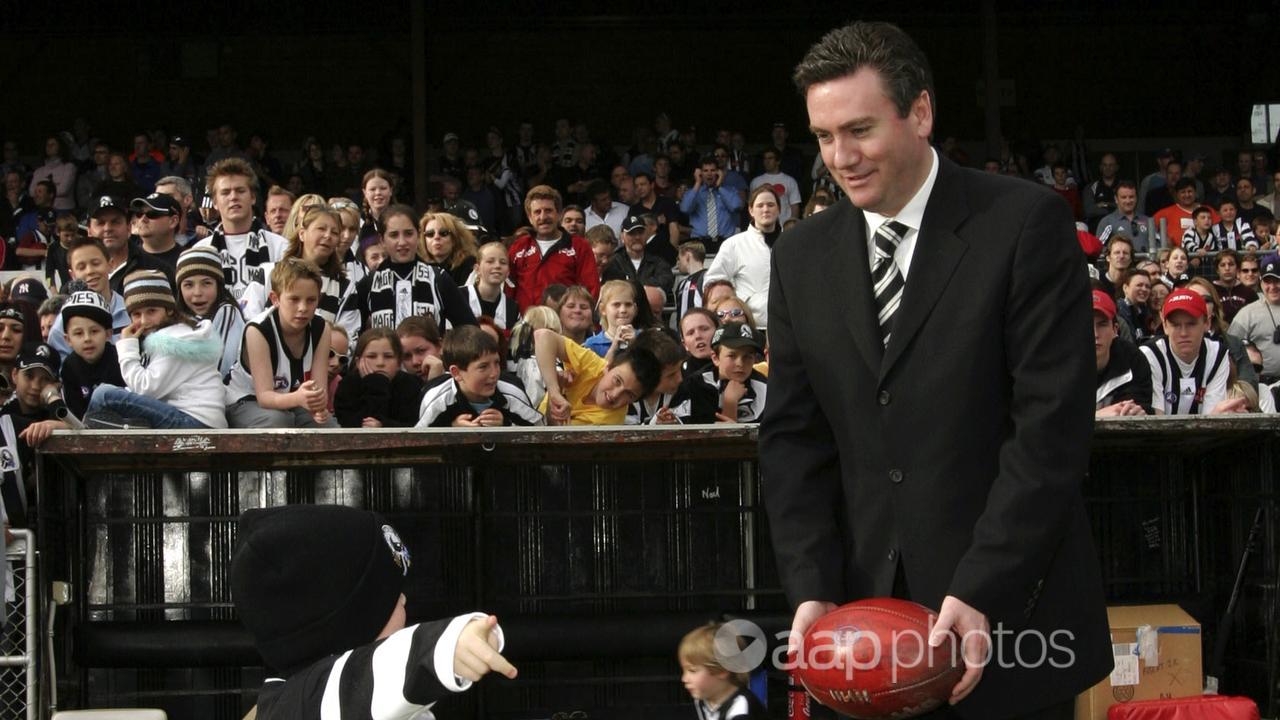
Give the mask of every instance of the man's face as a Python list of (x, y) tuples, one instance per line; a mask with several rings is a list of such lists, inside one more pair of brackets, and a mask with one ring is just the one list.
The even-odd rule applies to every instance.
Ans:
[(1277, 171), (1273, 177), (1273, 192), (1277, 192), (1280, 193), (1280, 171)]
[(137, 134), (133, 140), (133, 145), (134, 151), (138, 156), (142, 156), (148, 154), (150, 150), (150, 141), (147, 135), (143, 134)]
[(771, 129), (771, 138), (772, 142), (775, 147), (784, 147), (788, 139), (788, 132), (784, 127), (776, 126)]
[(1219, 213), (1223, 222), (1229, 225), (1235, 222), (1238, 216), (1238, 211), (1234, 203), (1227, 202), (1220, 205), (1219, 209)]
[(458, 200), (460, 189), (456, 181), (452, 180), (443, 183), (442, 188), (442, 198), (448, 203), (454, 203)]
[(635, 257), (639, 257), (644, 254), (646, 246), (646, 230), (642, 228), (637, 230), (623, 233), (623, 241), (629, 254)]
[(5, 175), (5, 188), (7, 193), (20, 193), (22, 188), (22, 178), (20, 174), (16, 172), (10, 172)]
[(1095, 356), (1098, 370), (1106, 366), (1109, 357), (1111, 345), (1116, 335), (1116, 329), (1115, 322), (1109, 319), (1101, 312), (1093, 312), (1095, 340)]
[(32, 196), (33, 201), (37, 207), (47, 207), (52, 203), (53, 198), (45, 184), (42, 182), (36, 185), (33, 191)]
[(762, 156), (762, 160), (765, 171), (769, 173), (777, 173), (780, 165), (778, 154), (773, 151), (766, 151)]
[(1252, 176), (1253, 171), (1253, 156), (1251, 152), (1243, 151), (1238, 154), (1237, 167), (1239, 174), (1244, 177)]
[(1137, 201), (1136, 190), (1132, 188), (1124, 187), (1117, 190), (1116, 195), (1117, 207), (1120, 212), (1126, 215), (1131, 215), (1135, 210)]
[(1100, 172), (1102, 177), (1108, 180), (1113, 179), (1116, 175), (1118, 171), (1118, 163), (1114, 155), (1109, 154), (1104, 155), (1100, 163)]
[(101, 239), (109, 252), (114, 252), (126, 244), (130, 231), (128, 220), (122, 212), (100, 212), (98, 216), (90, 219), (88, 232), (90, 236)]
[(1242, 178), (1236, 182), (1236, 194), (1239, 201), (1243, 203), (1247, 203), (1253, 199), (1255, 192), (1254, 186), (1251, 180)]
[(561, 223), (562, 228), (572, 235), (583, 235), (585, 232), (585, 216), (581, 210), (574, 209), (564, 211)]
[(544, 238), (550, 238), (556, 236), (560, 217), (560, 213), (552, 199), (535, 199), (530, 202), (528, 213), (528, 219), (538, 236)]
[(246, 223), (252, 218), (254, 199), (254, 193), (250, 186), (248, 177), (237, 175), (223, 175), (216, 179), (213, 187), (214, 205), (223, 221), (235, 223)]
[(1280, 278), (1272, 276), (1264, 276), (1261, 281), (1263, 292), (1267, 302), (1274, 305), (1280, 303)]
[(629, 176), (622, 178), (621, 182), (618, 186), (619, 201), (624, 204), (628, 205), (635, 204), (637, 197), (634, 181)]
[(1057, 167), (1052, 170), (1054, 181), (1059, 187), (1067, 185), (1067, 172), (1065, 168)]
[(95, 145), (93, 150), (92, 157), (95, 166), (100, 168), (106, 165), (110, 156), (109, 148), (105, 145)]
[(1165, 175), (1166, 183), (1169, 188), (1173, 188), (1182, 176), (1182, 165), (1176, 162), (1170, 162), (1165, 169)]
[(162, 239), (172, 237), (176, 230), (178, 222), (177, 216), (150, 210), (134, 214), (138, 236), (144, 239)]
[(652, 199), (653, 191), (652, 183), (647, 176), (637, 176), (634, 180), (636, 196), (640, 201), (647, 202)]
[(623, 181), (631, 177), (624, 166), (618, 165), (613, 168), (610, 177), (611, 185), (615, 188), (620, 187)]
[(612, 200), (610, 194), (606, 191), (593, 196), (591, 201), (591, 205), (596, 214), (603, 217), (610, 209), (612, 205)]
[(668, 149), (668, 154), (672, 163), (679, 165), (684, 162), (684, 150), (682, 146), (677, 144), (671, 144)]
[(533, 127), (530, 123), (524, 122), (519, 125), (518, 130), (518, 138), (521, 145), (527, 146), (532, 144), (533, 136)]
[(1132, 259), (1132, 250), (1130, 244), (1123, 242), (1113, 242), (1110, 247), (1107, 255), (1110, 266), (1117, 270), (1122, 270), (1128, 268)]
[(610, 368), (600, 380), (594, 389), (594, 394), (597, 405), (605, 409), (619, 409), (637, 401), (642, 396), (643, 388), (636, 376), (629, 362)]
[(291, 203), (289, 197), (285, 195), (270, 195), (267, 200), (265, 211), (265, 221), (269, 229), (276, 234), (283, 234), (291, 207)]
[(654, 174), (658, 177), (666, 177), (670, 174), (671, 164), (669, 158), (664, 157), (655, 159), (654, 166)]
[(584, 168), (595, 163), (597, 155), (596, 147), (592, 144), (588, 143), (580, 146), (580, 163)]
[(218, 140), (220, 145), (224, 148), (232, 148), (236, 139), (236, 134), (233, 128), (229, 125), (223, 125), (218, 130)]
[(1150, 295), (1151, 286), (1151, 282), (1148, 277), (1141, 275), (1135, 275), (1124, 288), (1125, 297), (1131, 304), (1138, 305), (1146, 303)]
[(885, 91), (883, 82), (875, 70), (864, 67), (853, 74), (811, 86), (805, 96), (811, 127), (818, 140), (821, 156), (832, 176), (857, 207), (884, 215), (896, 215), (921, 185), (931, 164), (928, 141), (933, 125), (932, 109), (925, 93), (915, 99), (906, 117), (900, 117), (896, 107)]
[(1194, 186), (1190, 186), (1176, 191), (1176, 198), (1179, 205), (1185, 208), (1188, 208), (1194, 205), (1196, 201)]
[(1258, 287), (1259, 281), (1259, 263), (1255, 260), (1245, 260), (1240, 263), (1239, 272), (1241, 282), (1245, 285), (1252, 288)]
[[(1193, 316), (1180, 310), (1172, 313), (1162, 322), (1172, 350), (1179, 357), (1185, 360), (1196, 356), (1208, 327), (1206, 318)], [(1277, 293), (1280, 298), (1280, 282), (1277, 282)]]
[(704, 185), (711, 186), (718, 186), (720, 179), (720, 169), (713, 163), (705, 163), (700, 167), (701, 176), (701, 180)]
[(359, 166), (363, 164), (364, 158), (364, 151), (362, 146), (353, 144), (347, 148), (347, 160), (350, 166)]

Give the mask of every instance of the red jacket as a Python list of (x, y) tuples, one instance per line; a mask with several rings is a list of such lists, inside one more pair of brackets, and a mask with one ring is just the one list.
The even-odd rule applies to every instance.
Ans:
[(544, 257), (535, 239), (529, 235), (522, 235), (514, 241), (509, 250), (510, 270), (510, 282), (515, 288), (508, 287), (508, 293), (514, 298), (521, 313), (529, 307), (540, 303), (542, 294), (548, 285), (559, 283), (567, 286), (582, 285), (590, 291), (593, 297), (597, 296), (599, 288), (599, 275), (592, 250), (585, 238), (564, 233)]

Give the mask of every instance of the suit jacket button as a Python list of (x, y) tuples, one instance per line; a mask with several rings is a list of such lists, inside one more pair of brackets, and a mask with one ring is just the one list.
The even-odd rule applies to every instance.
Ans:
[(892, 562), (896, 561), (898, 554), (897, 549), (891, 549), (888, 554), (888, 561)]
[(904, 474), (901, 470), (897, 469), (892, 469), (889, 473), (889, 479), (894, 483), (901, 483), (904, 478)]
[(881, 390), (878, 396), (878, 401), (881, 406), (886, 406), (890, 404), (891, 400), (891, 396), (890, 392), (886, 390)]

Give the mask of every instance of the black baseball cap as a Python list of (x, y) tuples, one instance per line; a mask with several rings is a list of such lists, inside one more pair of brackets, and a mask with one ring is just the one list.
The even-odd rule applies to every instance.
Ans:
[(127, 218), (128, 216), (127, 204), (123, 198), (107, 195), (102, 195), (95, 200), (90, 214), (90, 218), (97, 218), (106, 213), (112, 211), (118, 212)]
[(170, 143), (171, 145), (175, 145), (186, 148), (191, 148), (190, 142), (185, 135), (176, 135), (171, 138)]
[(640, 216), (636, 214), (631, 214), (622, 223), (621, 228), (623, 232), (632, 232), (644, 229), (645, 224)]
[(1261, 278), (1271, 277), (1276, 279), (1280, 279), (1280, 258), (1274, 255), (1267, 258), (1261, 269)]
[(722, 345), (733, 348), (742, 348), (749, 347), (759, 352), (764, 351), (755, 331), (746, 323), (730, 322), (724, 324), (717, 328), (712, 338), (712, 348), (718, 348)]
[(16, 281), (10, 289), (10, 299), (26, 302), (36, 307), (48, 298), (48, 292), (44, 285), (37, 279), (27, 277)]
[(177, 216), (180, 210), (175, 200), (168, 194), (156, 192), (145, 197), (135, 198), (130, 205), (131, 210), (138, 213), (149, 211), (161, 212)]
[(26, 344), (20, 352), (17, 361), (17, 369), (21, 371), (36, 368), (45, 369), (55, 380), (59, 378), (60, 366), (60, 358), (58, 352), (49, 345), (44, 343)]

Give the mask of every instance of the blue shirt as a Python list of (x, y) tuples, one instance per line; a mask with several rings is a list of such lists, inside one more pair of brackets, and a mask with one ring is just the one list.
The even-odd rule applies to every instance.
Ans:
[(587, 338), (581, 346), (592, 351), (601, 357), (605, 357), (609, 349), (612, 345), (612, 339), (607, 336), (606, 331), (602, 331)]
[(689, 217), (692, 237), (709, 237), (706, 214), (708, 193), (713, 193), (717, 209), (718, 225), (716, 236), (727, 237), (737, 232), (734, 225), (736, 212), (742, 207), (742, 200), (735, 189), (722, 185), (716, 189), (703, 186), (687, 191), (681, 201), (680, 208)]

